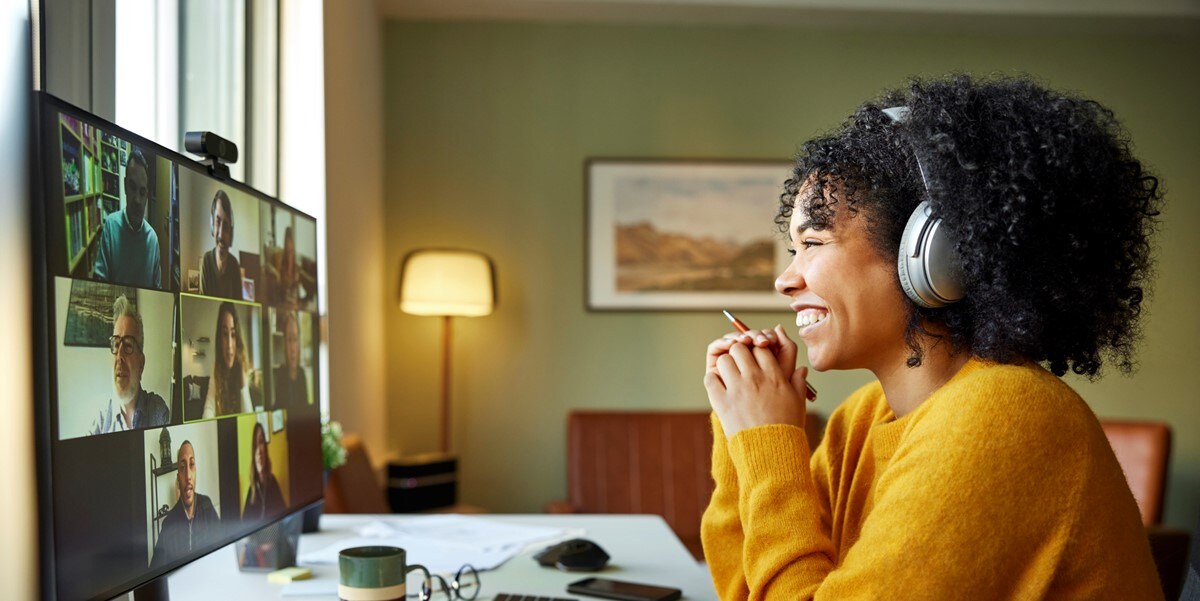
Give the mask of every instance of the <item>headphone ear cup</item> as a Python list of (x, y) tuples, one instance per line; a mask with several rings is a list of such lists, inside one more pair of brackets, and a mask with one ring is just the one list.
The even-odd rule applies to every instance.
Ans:
[(909, 217), (900, 241), (897, 266), (901, 286), (908, 298), (924, 308), (937, 308), (956, 302), (964, 297), (963, 272), (954, 253), (953, 245), (941, 228), (941, 220), (932, 216), (932, 211), (928, 201), (922, 201)]

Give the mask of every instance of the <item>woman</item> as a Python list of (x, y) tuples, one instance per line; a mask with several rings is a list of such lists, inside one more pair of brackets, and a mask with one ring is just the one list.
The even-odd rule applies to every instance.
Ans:
[[(840, 130), (803, 145), (776, 219), (791, 241), (793, 259), (775, 283), (794, 311), (812, 370), (868, 368), (878, 380), (857, 391), (831, 415), (823, 442), (813, 451), (804, 437), (806, 368), (794, 368), (798, 350), (783, 328), (728, 335), (709, 345), (704, 382), (714, 411), (713, 496), (703, 519), (701, 539), (721, 599), (1151, 599), (1163, 597), (1136, 504), (1097, 420), (1083, 400), (1057, 377), (1069, 371), (1095, 378), (1106, 361), (1130, 372), (1160, 193), (1154, 180), (1131, 155), (1125, 133), (1108, 110), (1091, 101), (1045, 89), (1026, 79), (977, 80), (960, 75), (948, 80), (918, 81), (861, 106)], [(901, 250), (905, 226), (923, 199), (950, 254), (941, 267), (941, 300), (905, 292), (917, 279), (897, 269), (932, 232), (917, 227)]]
[(264, 429), (261, 423), (256, 421), (252, 436), (252, 449), (250, 465), (250, 484), (245, 501), (242, 520), (260, 520), (280, 514), (286, 507), (280, 487), (273, 473)]
[(226, 301), (221, 303), (218, 313), (215, 341), (214, 363), (201, 418), (210, 418), (220, 415), (243, 413), (249, 413), (253, 411), (248, 388), (251, 366), (247, 359), (245, 346), (234, 303)]

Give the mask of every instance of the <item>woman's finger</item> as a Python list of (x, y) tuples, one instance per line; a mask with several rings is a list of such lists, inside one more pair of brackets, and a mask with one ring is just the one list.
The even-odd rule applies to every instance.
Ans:
[[(751, 347), (739, 344), (732, 347), (726, 356), (730, 357), (734, 360), (738, 370), (739, 376), (744, 377), (760, 370), (757, 360)], [(764, 349), (764, 352), (769, 352)]]
[(703, 383), (710, 399), (710, 405), (717, 398), (723, 397), (727, 390), (716, 368), (706, 370), (703, 379)]
[(710, 343), (707, 349), (705, 369), (707, 370), (714, 369), (716, 365), (716, 358), (729, 352), (729, 348), (737, 342), (729, 339), (723, 338)]
[(779, 364), (783, 369), (788, 370), (795, 369), (798, 352), (798, 347), (787, 335), (785, 330), (780, 325), (776, 325), (774, 333), (777, 338)]
[[(730, 383), (741, 377), (741, 372), (737, 363), (731, 353), (719, 356), (716, 361), (716, 370), (725, 387), (728, 388)], [(743, 347), (742, 352), (746, 352)]]

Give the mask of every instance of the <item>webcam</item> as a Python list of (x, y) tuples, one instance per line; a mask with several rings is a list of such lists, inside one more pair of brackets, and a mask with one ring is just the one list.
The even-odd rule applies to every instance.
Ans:
[(210, 174), (228, 179), (229, 175), (228, 164), (238, 162), (238, 149), (236, 144), (211, 132), (201, 131), (190, 131), (185, 133), (184, 142), (186, 151), (204, 157), (203, 164), (208, 166)]
[(188, 152), (210, 158), (214, 158), (224, 163), (235, 163), (238, 159), (238, 149), (236, 144), (211, 132), (190, 131), (185, 133), (185, 147)]

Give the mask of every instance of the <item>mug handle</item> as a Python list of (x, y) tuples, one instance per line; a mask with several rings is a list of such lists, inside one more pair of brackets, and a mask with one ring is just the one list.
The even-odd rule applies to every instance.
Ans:
[[(407, 567), (405, 571), (406, 577), (408, 573), (420, 569), (424, 574), (424, 579), (422, 585), (421, 590), (417, 592), (417, 598), (421, 601), (430, 601), (432, 594), (432, 577), (429, 571), (425, 566), (418, 564), (412, 564)], [(406, 590), (406, 597), (412, 596)]]

